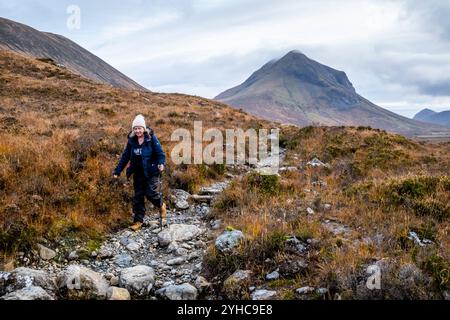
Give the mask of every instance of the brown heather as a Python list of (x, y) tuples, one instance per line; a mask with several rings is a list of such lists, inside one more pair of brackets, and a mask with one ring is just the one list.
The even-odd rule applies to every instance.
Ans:
[[(238, 268), (252, 270), (262, 284), (266, 273), (294, 257), (286, 248), (285, 239), (294, 235), (303, 241), (314, 239), (303, 258), (308, 267), (300, 273), (271, 282), (270, 286), (283, 292), (282, 298), (295, 298), (293, 290), (301, 286), (322, 286), (331, 289), (327, 297), (358, 298), (358, 284), (365, 275), (365, 267), (377, 260), (388, 260), (396, 267), (384, 274), (382, 298), (442, 298), (444, 290), (449, 290), (450, 240), (449, 236), (450, 196), (450, 145), (447, 141), (434, 144), (410, 140), (401, 136), (366, 127), (304, 127), (282, 126), (281, 145), (287, 149), (285, 165), (297, 166), (300, 170), (283, 172), (279, 177), (263, 177), (251, 173), (235, 180), (214, 204), (213, 216), (223, 220), (224, 224), (243, 231), (247, 238), (236, 253), (226, 256), (216, 251), (212, 245), (208, 250), (204, 263), (206, 274), (224, 279)], [(274, 127), (271, 123), (260, 120), (215, 101), (181, 94), (166, 94), (120, 89), (92, 82), (50, 64), (4, 51), (0, 55), (0, 249), (4, 255), (29, 248), (41, 238), (55, 240), (61, 237), (77, 239), (96, 239), (108, 232), (126, 225), (130, 217), (132, 188), (123, 177), (117, 184), (111, 178), (111, 173), (126, 142), (129, 125), (136, 114), (143, 114), (160, 139), (168, 155), (174, 144), (169, 141), (171, 132), (178, 127), (191, 128), (194, 120), (202, 120), (204, 127), (245, 128)], [(169, 160), (164, 189), (180, 188), (195, 192), (203, 183), (223, 178), (224, 168), (219, 166), (188, 165), (174, 166)], [(395, 272), (409, 264), (416, 266), (429, 278), (431, 282), (400, 283)], [(419, 247), (407, 237), (410, 230), (436, 244), (430, 247)], [(336, 235), (323, 226), (327, 220), (346, 226), (348, 231)], [(314, 156), (329, 164), (329, 168), (311, 168), (305, 165)], [(307, 206), (316, 211), (312, 216), (306, 213)], [(326, 210), (324, 204), (330, 204), (332, 209)]]

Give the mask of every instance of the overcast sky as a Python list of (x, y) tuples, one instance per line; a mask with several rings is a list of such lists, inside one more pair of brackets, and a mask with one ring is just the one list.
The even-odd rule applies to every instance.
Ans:
[[(437, 111), (450, 109), (450, 0), (432, 1), (344, 0), (340, 1), (316, 0), (307, 1), (291, 0), (163, 0), (159, 1), (129, 0), (90, 1), (42, 0), (0, 0), (0, 16), (24, 23), (39, 30), (61, 34), (76, 42), (149, 89), (162, 92), (180, 92), (212, 98), (224, 90), (241, 83), (266, 62), (279, 57), (294, 49), (300, 50), (312, 59), (347, 73), (357, 92), (377, 104), (402, 115), (410, 116), (426, 106)], [(66, 23), (70, 15), (66, 12), (68, 5), (78, 5), (81, 11), (80, 29), (69, 29)]]

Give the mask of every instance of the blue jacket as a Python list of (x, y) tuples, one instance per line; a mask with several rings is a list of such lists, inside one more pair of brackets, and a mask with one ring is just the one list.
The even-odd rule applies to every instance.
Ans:
[[(142, 159), (145, 177), (149, 177), (158, 174), (159, 172), (157, 165), (161, 164), (165, 164), (165, 154), (159, 141), (151, 128), (146, 128), (144, 135), (144, 143), (142, 147)], [(133, 174), (133, 169), (135, 166), (136, 157), (132, 151), (135, 147), (139, 146), (138, 140), (133, 131), (128, 134), (128, 141), (117, 166), (114, 171), (114, 174), (119, 176), (129, 161), (130, 163), (126, 171), (127, 179)]]

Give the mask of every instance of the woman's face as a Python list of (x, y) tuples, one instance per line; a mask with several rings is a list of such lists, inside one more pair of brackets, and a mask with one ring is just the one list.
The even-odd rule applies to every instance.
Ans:
[(144, 133), (144, 128), (140, 126), (135, 127), (133, 128), (134, 132), (137, 137), (142, 137)]

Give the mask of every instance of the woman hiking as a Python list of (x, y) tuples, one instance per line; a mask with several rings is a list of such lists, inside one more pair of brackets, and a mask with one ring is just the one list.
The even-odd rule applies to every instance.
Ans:
[(126, 171), (127, 179), (133, 174), (133, 183), (134, 191), (133, 204), (134, 222), (131, 228), (134, 231), (139, 230), (142, 226), (145, 214), (145, 196), (155, 207), (159, 208), (161, 227), (167, 226), (166, 210), (166, 206), (162, 199), (162, 195), (158, 191), (161, 173), (164, 169), (165, 161), (165, 154), (160, 143), (151, 128), (146, 127), (145, 120), (142, 115), (137, 115), (132, 123), (132, 130), (128, 135), (128, 142), (122, 154), (119, 162), (113, 173), (114, 178), (118, 178), (127, 164), (130, 163)]

